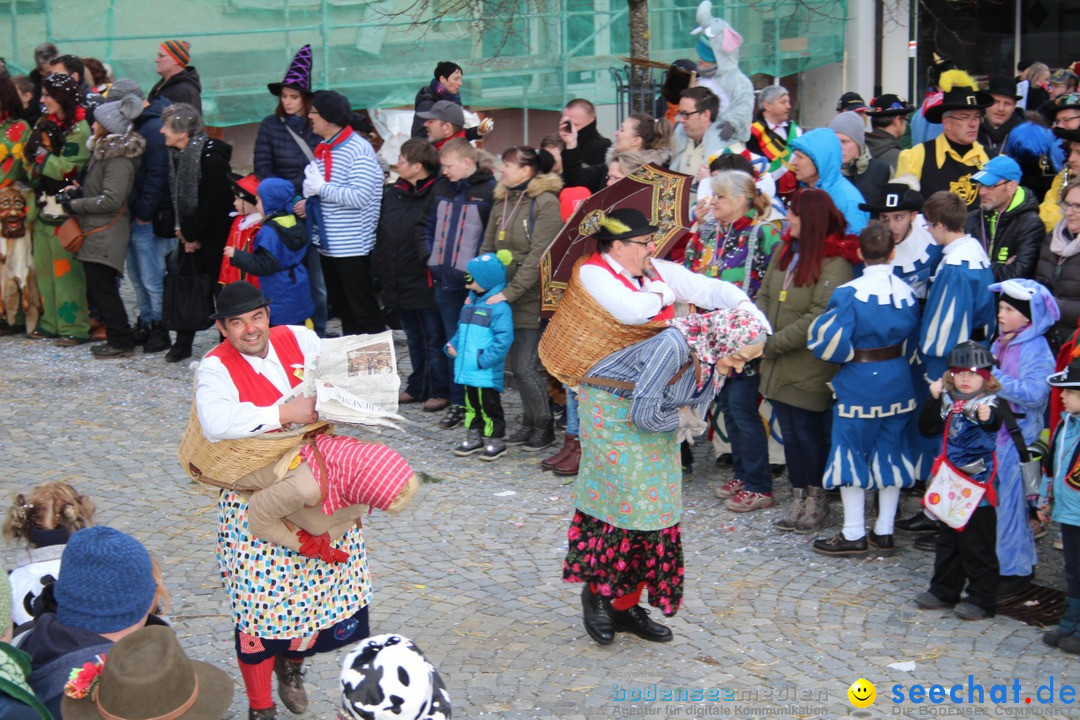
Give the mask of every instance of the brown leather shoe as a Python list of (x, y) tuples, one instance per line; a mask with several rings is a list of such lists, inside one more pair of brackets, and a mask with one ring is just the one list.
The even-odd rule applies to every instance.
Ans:
[(430, 398), (425, 401), (422, 407), (424, 412), (438, 412), (446, 408), (450, 403), (449, 399), (441, 398)]
[(552, 469), (555, 475), (562, 476), (570, 476), (578, 474), (581, 457), (580, 443), (578, 437), (570, 436), (572, 438), (569, 443), (568, 451), (561, 461), (554, 465)]
[(55, 341), (55, 345), (61, 347), (73, 347), (84, 344), (90, 341), (89, 338), (79, 338), (71, 336), (64, 336), (59, 338)]
[(564, 444), (556, 454), (541, 461), (541, 468), (545, 470), (551, 470), (564, 459), (571, 447), (571, 440), (575, 437), (567, 433), (564, 437)]
[(303, 682), (302, 669), (302, 661), (292, 661), (280, 656), (275, 659), (274, 671), (278, 678), (278, 695), (285, 706), (294, 714), (304, 713), (308, 708), (309, 702)]

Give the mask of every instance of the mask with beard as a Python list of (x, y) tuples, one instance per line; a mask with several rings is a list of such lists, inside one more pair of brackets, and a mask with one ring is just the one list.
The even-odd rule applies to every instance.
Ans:
[(27, 214), (27, 204), (25, 196), (16, 185), (0, 188), (0, 236), (7, 238), (20, 238), (26, 235), (25, 223)]

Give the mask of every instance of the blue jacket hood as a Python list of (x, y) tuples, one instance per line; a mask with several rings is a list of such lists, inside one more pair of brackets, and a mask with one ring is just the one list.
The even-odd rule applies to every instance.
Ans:
[(1026, 328), (1013, 340), (1011, 344), (1018, 344), (1043, 335), (1060, 319), (1060, 310), (1056, 300), (1053, 295), (1046, 287), (1034, 280), (1026, 278), (1015, 278), (998, 283), (994, 283), (989, 286), (989, 290), (995, 293), (1000, 293), (1004, 291), (1006, 286), (1018, 293), (1031, 293), (1030, 303), (1031, 313), (1031, 324)]
[(506, 285), (506, 274), (504, 265), (494, 253), (485, 253), (471, 259), (467, 265), (467, 271), (473, 278), (485, 291), (483, 295), (485, 297), (492, 295), (502, 290)]
[(257, 194), (262, 201), (264, 211), (267, 216), (289, 209), (294, 192), (294, 186), (292, 182), (278, 178), (266, 178), (259, 183)]
[(816, 166), (820, 180), (818, 184), (826, 191), (836, 183), (841, 177), (842, 153), (840, 142), (833, 130), (829, 128), (819, 128), (808, 132), (792, 141), (791, 146), (794, 150), (800, 151), (809, 156)]

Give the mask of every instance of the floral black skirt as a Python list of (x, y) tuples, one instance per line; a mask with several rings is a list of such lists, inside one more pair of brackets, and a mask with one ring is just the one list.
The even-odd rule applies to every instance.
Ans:
[(644, 583), (648, 593), (648, 602), (669, 617), (675, 615), (682, 603), (684, 570), (680, 528), (678, 524), (664, 529), (647, 531), (618, 528), (577, 510), (568, 532), (568, 551), (564, 563), (563, 576), (564, 582), (588, 582), (597, 586), (599, 594), (609, 598), (618, 598), (634, 592), (640, 583)]

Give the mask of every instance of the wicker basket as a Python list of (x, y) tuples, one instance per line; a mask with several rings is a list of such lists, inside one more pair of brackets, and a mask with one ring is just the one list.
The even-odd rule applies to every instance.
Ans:
[(194, 401), (191, 406), (188, 425), (178, 451), (178, 459), (185, 472), (198, 482), (226, 489), (251, 489), (238, 486), (237, 482), (250, 473), (271, 465), (275, 465), (275, 475), (280, 478), (288, 471), (288, 466), (305, 440), (323, 433), (332, 433), (333, 427), (329, 422), (316, 422), (288, 432), (269, 433), (249, 438), (211, 442), (204, 437)]
[(652, 322), (641, 325), (626, 325), (619, 322), (586, 291), (580, 282), (580, 268), (587, 258), (583, 258), (574, 265), (570, 280), (556, 310), (542, 336), (539, 345), (539, 356), (547, 370), (564, 384), (573, 387), (578, 385), (583, 377), (597, 362), (613, 352), (653, 336), (668, 326), (662, 322)]

